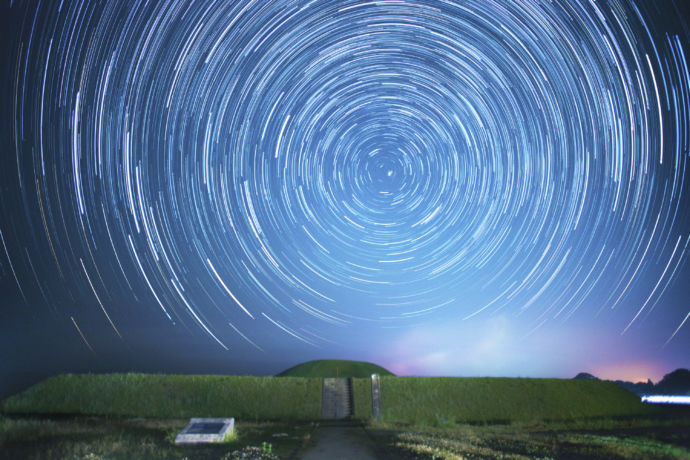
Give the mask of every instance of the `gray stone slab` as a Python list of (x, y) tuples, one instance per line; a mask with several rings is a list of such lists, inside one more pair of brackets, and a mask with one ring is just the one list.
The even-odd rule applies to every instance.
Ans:
[(371, 374), (372, 383), (371, 381), (372, 388), (372, 417), (377, 420), (381, 420), (381, 411), (380, 378), (379, 374)]
[(211, 443), (222, 442), (228, 435), (232, 434), (234, 427), (234, 418), (192, 418), (187, 426), (175, 437), (175, 444), (188, 444)]
[(353, 415), (352, 383), (350, 378), (324, 378), (322, 384), (322, 419), (342, 419)]

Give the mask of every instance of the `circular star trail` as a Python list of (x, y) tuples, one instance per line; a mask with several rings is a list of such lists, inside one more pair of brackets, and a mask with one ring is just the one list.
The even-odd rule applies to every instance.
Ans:
[[(225, 348), (244, 342), (260, 348), (266, 333), (319, 346), (338, 328), (412, 326), (426, 317), (446, 321), (469, 320), (499, 311), (529, 317), (530, 327), (558, 327), (575, 315), (603, 322), (600, 312), (624, 310), (623, 333), (650, 315), (667, 314), (657, 304), (684, 268), (690, 239), (687, 182), (690, 94), (686, 28), (665, 29), (648, 18), (661, 12), (633, 1), (274, 1), (260, 2), (43, 2), (30, 8), (11, 7), (19, 18), (6, 83), (10, 96), (12, 150), (4, 153), (3, 256), (3, 280), (28, 303), (40, 298), (69, 319), (86, 342), (78, 318), (95, 311), (112, 333), (127, 339), (126, 323), (146, 311), (174, 325), (183, 325)], [(687, 321), (687, 312), (674, 311), (670, 338)]]

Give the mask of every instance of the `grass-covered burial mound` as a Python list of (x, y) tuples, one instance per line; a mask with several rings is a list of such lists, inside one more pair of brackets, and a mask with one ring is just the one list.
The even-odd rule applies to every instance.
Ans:
[(344, 378), (348, 377), (353, 378), (370, 378), (371, 374), (377, 373), (382, 376), (394, 376), (394, 374), (382, 367), (368, 362), (341, 360), (316, 360), (300, 364), (277, 374), (277, 377), (304, 377), (321, 378), (340, 377)]

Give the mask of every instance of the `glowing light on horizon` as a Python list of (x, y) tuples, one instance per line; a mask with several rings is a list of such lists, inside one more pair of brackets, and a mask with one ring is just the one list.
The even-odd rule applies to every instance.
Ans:
[(690, 405), (690, 396), (678, 395), (646, 395), (641, 397), (641, 401), (644, 403), (659, 404), (669, 404)]

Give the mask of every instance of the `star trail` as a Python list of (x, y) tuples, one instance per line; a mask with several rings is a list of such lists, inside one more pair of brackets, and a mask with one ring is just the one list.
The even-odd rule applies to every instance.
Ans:
[[(573, 347), (574, 330), (599, 331), (580, 338), (596, 349), (603, 335), (629, 360), (623, 342), (656, 349), (663, 365), (688, 366), (687, 262), (690, 242), (690, 79), (687, 17), (677, 2), (609, 1), (292, 1), (8, 2), (4, 45), (2, 191), (0, 274), (6, 331), (19, 327), (21, 317), (39, 318), (41, 330), (86, 359), (109, 350), (136, 350), (137, 323), (147, 324), (150, 342), (168, 343), (194, 336), (209, 354), (240, 354), (251, 360), (296, 363), (299, 357), (339, 355), (360, 341), (359, 357), (413, 372), (463, 372), (451, 364), (405, 366), (397, 354), (411, 331), (431, 339), (411, 360), (461, 345), (470, 354), (485, 324), (507, 321), (516, 338), (505, 343), (503, 352), (535, 337), (556, 337), (541, 350)], [(499, 372), (489, 361), (475, 372)], [(570, 371), (587, 370), (584, 357)]]

